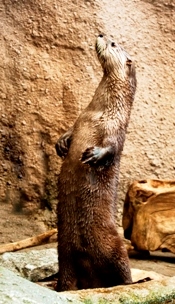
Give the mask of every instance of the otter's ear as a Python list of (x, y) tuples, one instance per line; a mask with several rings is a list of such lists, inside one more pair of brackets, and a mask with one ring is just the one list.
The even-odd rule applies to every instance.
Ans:
[(132, 64), (132, 60), (127, 58), (126, 64), (127, 66), (131, 66)]
[(136, 75), (135, 67), (134, 62), (132, 62), (129, 68), (130, 69), (129, 73), (129, 77), (131, 85), (135, 87), (136, 87), (137, 84)]
[(126, 63), (127, 70), (127, 74), (131, 83), (131, 85), (135, 86), (136, 85), (136, 81), (135, 68), (134, 62), (129, 58), (127, 58)]

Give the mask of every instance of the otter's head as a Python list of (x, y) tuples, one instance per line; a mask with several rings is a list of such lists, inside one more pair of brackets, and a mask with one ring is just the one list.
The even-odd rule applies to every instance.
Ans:
[(102, 66), (104, 73), (109, 75), (110, 74), (117, 78), (118, 79), (125, 81), (129, 80), (132, 85), (136, 87), (136, 82), (135, 67), (133, 62), (130, 56), (125, 50), (112, 40), (107, 39), (104, 35), (100, 34), (97, 38), (96, 43), (96, 50), (98, 58)]

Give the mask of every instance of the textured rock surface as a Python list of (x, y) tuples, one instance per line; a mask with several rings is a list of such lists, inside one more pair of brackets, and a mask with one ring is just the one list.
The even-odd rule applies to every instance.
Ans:
[(20, 304), (24, 303), (33, 304), (58, 303), (62, 304), (72, 302), (76, 304), (86, 303), (91, 304), (114, 303), (118, 304), (120, 303), (127, 304), (129, 303), (134, 304), (159, 303), (163, 303), (163, 301), (175, 299), (175, 277), (168, 279), (164, 279), (160, 281), (152, 281), (145, 283), (127, 286), (121, 286), (105, 289), (84, 290), (75, 292), (64, 292), (58, 293), (39, 286), (24, 279), (18, 276), (12, 272), (0, 266), (0, 304), (10, 304), (15, 303)]
[[(131, 53), (136, 61), (138, 84), (138, 88), (129, 128), (121, 165), (121, 180), (119, 192), (119, 219), (122, 211), (121, 203), (128, 183), (132, 179), (145, 177), (156, 178), (170, 178), (174, 177), (175, 144), (174, 137), (175, 93), (174, 89), (175, 79), (174, 68), (175, 32), (175, 24), (174, 3), (170, 1), (149, 1), (121, 0), (108, 2), (107, 0), (85, 1), (73, 1), (65, 5), (64, 1), (53, 0), (38, 2), (32, 0), (24, 1), (17, 1), (7, 0), (0, 3), (1, 45), (0, 53), (1, 57), (0, 102), (0, 189), (1, 219), (0, 232), (2, 236), (1, 242), (15, 241), (41, 232), (46, 228), (41, 224), (53, 225), (55, 218), (54, 214), (57, 193), (56, 184), (60, 166), (60, 161), (55, 152), (54, 145), (57, 139), (73, 122), (81, 111), (91, 99), (95, 89), (101, 77), (101, 70), (95, 56), (94, 47), (95, 36), (100, 32), (111, 34)], [(40, 222), (37, 226), (28, 221), (24, 215), (13, 216), (12, 212), (20, 211), (25, 212), (38, 211), (38, 207), (45, 210), (40, 213)]]
[(58, 271), (58, 262), (57, 249), (53, 248), (49, 248), (51, 249), (33, 250), (25, 252), (9, 253), (5, 253), (1, 255), (0, 256), (0, 265), (9, 269), (25, 278), (29, 279), (28, 280), (36, 282), (37, 281), (42, 280), (56, 274)]
[(129, 239), (134, 247), (139, 250), (146, 250), (153, 251), (163, 249), (167, 249), (174, 253), (175, 253), (175, 181), (151, 180), (144, 180), (140, 181), (136, 181), (129, 187), (124, 204), (123, 219), (124, 236)]

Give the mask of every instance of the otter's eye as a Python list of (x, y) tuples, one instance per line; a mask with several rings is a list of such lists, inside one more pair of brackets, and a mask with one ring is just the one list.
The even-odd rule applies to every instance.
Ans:
[(116, 45), (115, 42), (112, 42), (111, 45), (113, 47), (117, 46)]
[(103, 34), (99, 34), (99, 37), (102, 38), (103, 38)]

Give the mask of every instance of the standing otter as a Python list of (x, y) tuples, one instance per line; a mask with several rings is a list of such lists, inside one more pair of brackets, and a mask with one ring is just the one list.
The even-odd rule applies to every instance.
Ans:
[(108, 40), (105, 36), (99, 35), (96, 41), (96, 50), (98, 58), (102, 66), (104, 74), (100, 83), (91, 102), (80, 115), (72, 128), (65, 133), (58, 141), (56, 145), (57, 154), (64, 159), (59, 177), (58, 190), (59, 194), (58, 213), (58, 242), (59, 264), (59, 277), (57, 287), (57, 291), (72, 290), (86, 288), (109, 287), (121, 284), (128, 284), (132, 283), (128, 256), (124, 245), (120, 237), (117, 232), (115, 222), (115, 210), (119, 172), (120, 159), (124, 144), (126, 131), (136, 88), (136, 78), (134, 65), (129, 55), (118, 45), (113, 41)]

